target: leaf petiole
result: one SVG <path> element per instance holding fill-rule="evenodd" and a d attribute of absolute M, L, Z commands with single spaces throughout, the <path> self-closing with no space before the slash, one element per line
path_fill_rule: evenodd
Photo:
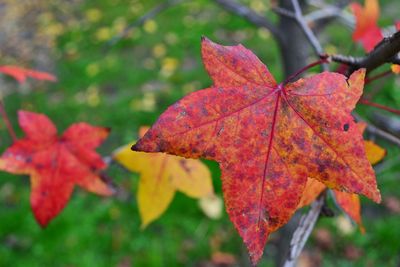
<path fill-rule="evenodd" d="M 282 84 L 285 85 L 290 82 L 298 76 L 303 73 L 309 69 L 314 67 L 325 63 L 329 63 L 331 61 L 329 61 L 327 56 L 321 56 L 321 59 L 310 64 L 304 67 L 295 73 L 289 76 Z"/>

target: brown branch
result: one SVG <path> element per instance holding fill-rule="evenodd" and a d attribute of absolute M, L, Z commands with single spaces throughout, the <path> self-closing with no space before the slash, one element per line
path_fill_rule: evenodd
<path fill-rule="evenodd" d="M 249 22 L 255 25 L 266 29 L 271 32 L 274 37 L 279 40 L 282 40 L 282 34 L 274 24 L 270 20 L 251 9 L 233 0 L 213 0 L 218 4 L 226 10 L 241 17 L 245 19 Z"/>
<path fill-rule="evenodd" d="M 400 50 L 400 30 L 392 35 L 383 39 L 370 53 L 363 57 L 354 57 L 339 55 L 333 55 L 330 57 L 332 61 L 345 64 L 350 66 L 349 70 L 347 74 L 349 75 L 356 70 L 361 68 L 365 68 L 370 71 L 386 63 L 397 63 L 399 60 L 398 54 Z"/>
<path fill-rule="evenodd" d="M 323 193 L 318 199 L 311 204 L 311 209 L 307 213 L 303 215 L 297 228 L 292 237 L 290 244 L 290 248 L 289 253 L 285 262 L 283 266 L 286 267 L 292 267 L 296 266 L 297 259 L 301 252 L 313 229 L 321 212 L 323 205 L 325 201 L 325 193 Z"/>

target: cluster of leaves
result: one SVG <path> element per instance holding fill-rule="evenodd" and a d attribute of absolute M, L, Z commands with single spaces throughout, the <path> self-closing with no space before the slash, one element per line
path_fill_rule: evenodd
<path fill-rule="evenodd" d="M 25 134 L 24 138 L 16 140 L 3 154 L 0 159 L 0 169 L 15 174 L 26 174 L 31 176 L 31 206 L 36 219 L 41 226 L 45 227 L 53 218 L 59 214 L 68 202 L 74 189 L 74 185 L 78 185 L 88 191 L 104 196 L 110 196 L 115 192 L 114 188 L 102 180 L 101 173 L 107 166 L 102 157 L 93 150 L 100 145 L 107 137 L 110 129 L 100 127 L 96 127 L 86 123 L 77 123 L 70 126 L 62 136 L 57 136 L 57 129 L 46 115 L 25 111 L 19 111 L 18 116 L 20 126 Z M 130 149 L 130 144 L 114 152 L 114 159 L 130 170 L 142 173 L 138 194 L 139 207 L 143 228 L 156 219 L 165 211 L 172 200 L 176 189 L 194 198 L 208 197 L 213 194 L 211 178 L 209 171 L 201 161 L 163 155 L 150 155 L 143 153 L 133 153 Z M 0 66 L 0 72 L 12 77 L 23 84 L 28 77 L 40 80 L 56 81 L 56 77 L 48 73 L 12 66 Z M 146 127 L 141 130 L 141 135 L 145 133 Z"/>
<path fill-rule="evenodd" d="M 376 45 L 384 38 L 383 30 L 378 26 L 378 21 L 380 14 L 380 9 L 379 5 L 378 0 L 365 0 L 365 5 L 363 8 L 359 3 L 355 2 L 350 5 L 355 17 L 356 21 L 356 26 L 352 37 L 355 42 L 361 43 L 366 53 L 373 50 Z M 400 65 L 394 64 L 392 66 L 392 71 L 398 75 L 400 72 Z M 395 22 L 395 28 L 397 31 L 400 30 L 400 21 Z"/>
<path fill-rule="evenodd" d="M 232 221 L 247 246 L 253 263 L 257 263 L 261 256 L 269 234 L 286 224 L 298 207 L 308 179 L 314 179 L 333 189 L 350 193 L 362 194 L 377 202 L 381 199 L 373 170 L 366 156 L 362 134 L 350 113 L 354 108 L 363 91 L 365 70 L 356 71 L 348 79 L 341 74 L 326 72 L 296 81 L 292 83 L 285 82 L 278 84 L 268 70 L 254 54 L 242 46 L 220 46 L 203 37 L 202 44 L 202 55 L 205 68 L 215 83 L 209 88 L 197 91 L 185 97 L 166 110 L 152 127 L 132 148 L 137 151 L 154 152 L 163 152 L 186 157 L 196 158 L 200 157 L 217 161 L 220 165 L 226 209 Z"/>

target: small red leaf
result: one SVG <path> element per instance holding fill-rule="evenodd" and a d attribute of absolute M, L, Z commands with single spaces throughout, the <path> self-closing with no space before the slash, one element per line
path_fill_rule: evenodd
<path fill-rule="evenodd" d="M 108 129 L 96 127 L 83 123 L 73 124 L 62 137 L 57 137 L 57 131 L 54 125 L 45 115 L 24 111 L 18 111 L 19 123 L 26 136 L 18 140 L 4 152 L 0 159 L 0 169 L 14 174 L 29 174 L 31 178 L 31 204 L 36 220 L 43 227 L 65 207 L 72 193 L 75 183 L 89 191 L 102 195 L 110 195 L 114 192 L 108 185 L 103 182 L 97 174 L 98 170 L 105 167 L 103 160 L 94 150 L 108 135 Z"/>
<path fill-rule="evenodd" d="M 380 202 L 380 194 L 377 188 L 374 172 L 366 157 L 362 136 L 350 114 L 362 93 L 365 73 L 365 69 L 357 71 L 347 80 L 345 76 L 335 73 L 326 72 L 288 84 L 277 84 L 265 65 L 250 51 L 240 45 L 232 47 L 218 45 L 207 39 L 202 40 L 202 55 L 204 64 L 215 85 L 188 95 L 167 109 L 147 133 L 132 148 L 137 151 L 152 152 L 166 152 L 171 154 L 194 158 L 202 157 L 215 160 L 220 164 L 226 209 L 232 221 L 242 237 L 249 251 L 253 264 L 257 263 L 261 256 L 269 233 L 276 230 L 288 221 L 297 207 L 308 176 L 317 179 L 332 188 L 363 194 L 376 201 Z"/>
<path fill-rule="evenodd" d="M 359 196 L 355 194 L 351 194 L 334 190 L 335 200 L 336 198 L 337 203 L 350 218 L 358 224 L 362 233 L 366 232 L 362 224 L 361 213 L 361 206 Z"/>
<path fill-rule="evenodd" d="M 377 0 L 365 0 L 365 7 L 363 7 L 358 3 L 352 3 L 350 6 L 355 16 L 356 21 L 356 25 L 355 29 L 353 33 L 353 40 L 362 44 L 366 52 L 370 52 L 383 38 L 382 32 L 377 23 L 379 16 L 379 4 Z"/>
<path fill-rule="evenodd" d="M 3 65 L 5 66 L 0 66 L 0 73 L 3 73 L 7 75 L 11 76 L 20 83 L 24 83 L 28 77 L 38 80 L 56 81 L 57 79 L 55 76 L 49 73 L 27 69 L 15 66 Z"/>

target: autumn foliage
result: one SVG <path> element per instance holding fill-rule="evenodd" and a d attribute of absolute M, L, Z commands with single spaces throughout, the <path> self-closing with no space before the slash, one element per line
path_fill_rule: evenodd
<path fill-rule="evenodd" d="M 208 196 L 213 194 L 211 175 L 207 167 L 199 160 L 190 159 L 164 154 L 151 154 L 140 152 L 131 152 L 131 145 L 126 145 L 116 150 L 112 156 L 115 160 L 131 171 L 140 173 L 141 174 L 137 195 L 138 206 L 143 228 L 163 214 L 173 199 L 176 191 L 180 191 L 193 198 L 199 198 Z M 140 135 L 143 136 L 148 127 L 142 127 Z"/>
<path fill-rule="evenodd" d="M 350 113 L 354 108 L 363 91 L 365 70 L 356 71 L 348 80 L 341 74 L 326 72 L 289 83 L 277 83 L 266 67 L 253 53 L 242 46 L 221 46 L 205 38 L 202 41 L 202 56 L 205 67 L 214 83 L 210 88 L 195 92 L 185 97 L 166 110 L 152 127 L 132 148 L 137 151 L 154 152 L 165 152 L 176 155 L 195 158 L 201 157 L 218 161 L 221 169 L 225 203 L 228 214 L 247 246 L 253 263 L 257 263 L 261 256 L 269 234 L 285 224 L 296 210 L 309 177 L 324 183 L 327 187 L 350 193 L 362 194 L 377 202 L 381 199 L 376 183 L 374 172 L 366 156 L 362 135 Z"/>

